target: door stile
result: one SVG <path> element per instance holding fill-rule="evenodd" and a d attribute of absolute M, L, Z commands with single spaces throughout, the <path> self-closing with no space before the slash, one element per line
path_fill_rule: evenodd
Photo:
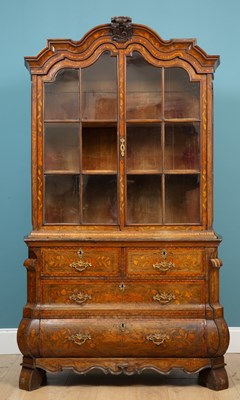
<path fill-rule="evenodd" d="M 32 142 L 31 147 L 32 153 L 31 151 L 32 157 L 32 168 L 31 172 L 32 188 L 32 225 L 35 230 L 38 225 L 38 209 L 37 205 L 38 185 L 38 169 L 37 165 L 38 149 L 37 136 L 38 138 L 37 131 L 37 115 L 38 111 L 37 102 L 37 85 L 38 79 L 36 75 L 32 75 L 32 116 L 31 120 Z"/>
<path fill-rule="evenodd" d="M 119 96 L 118 102 L 119 106 L 118 133 L 118 140 L 119 178 L 119 216 L 120 230 L 122 230 L 125 225 L 125 211 L 126 185 L 125 180 L 126 158 L 126 122 L 125 124 L 126 116 L 126 59 L 125 54 L 123 50 L 119 50 L 118 63 L 118 74 Z"/>
<path fill-rule="evenodd" d="M 43 198 L 45 191 L 44 167 L 43 164 L 43 143 L 44 121 L 44 112 L 43 108 L 44 96 L 44 87 L 43 80 L 38 76 L 37 83 L 37 97 L 36 102 L 37 100 L 37 125 L 36 129 L 37 137 L 37 164 L 38 162 L 37 169 L 37 207 L 38 211 L 37 222 L 37 227 L 41 227 L 43 224 L 44 207 L 43 204 L 44 203 Z"/>
<path fill-rule="evenodd" d="M 207 186 L 207 220 L 206 222 L 208 230 L 212 228 L 213 220 L 213 186 L 214 188 L 213 175 L 213 132 L 214 128 L 213 123 L 213 78 L 210 73 L 206 78 L 206 110 L 203 111 L 206 112 L 206 155 L 205 159 L 207 160 Z M 205 134 L 205 132 L 202 133 Z M 205 223 L 205 221 L 202 222 Z"/>
<path fill-rule="evenodd" d="M 82 225 L 83 217 L 83 187 L 82 166 L 82 158 L 83 154 L 82 147 L 82 141 L 83 129 L 82 116 L 83 112 L 82 108 L 82 100 L 83 96 L 82 89 L 82 68 L 79 68 L 78 75 L 79 73 L 78 83 L 79 89 L 78 87 L 79 97 L 79 149 L 80 153 L 79 162 L 80 163 L 79 168 L 79 183 L 78 181 L 79 187 L 79 211 L 80 209 L 79 215 L 79 219 L 80 225 Z"/>
<path fill-rule="evenodd" d="M 161 147 L 162 167 L 162 224 L 165 224 L 165 121 L 164 117 L 165 109 L 165 69 L 166 68 L 162 67 L 162 77 L 161 75 L 162 83 L 162 105 L 161 116 L 162 114 L 161 121 Z"/>

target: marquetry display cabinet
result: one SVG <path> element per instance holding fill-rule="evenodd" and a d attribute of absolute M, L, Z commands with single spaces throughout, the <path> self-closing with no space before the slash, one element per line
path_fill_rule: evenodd
<path fill-rule="evenodd" d="M 228 387 L 223 355 L 228 347 L 228 329 L 223 317 L 223 309 L 219 302 L 219 270 L 222 264 L 218 256 L 219 238 L 212 229 L 213 208 L 212 103 L 212 87 L 213 73 L 219 62 L 219 56 L 209 56 L 191 39 L 165 41 L 148 27 L 132 23 L 129 17 L 114 17 L 110 23 L 94 28 L 79 41 L 57 39 L 48 41 L 47 46 L 38 56 L 24 59 L 32 77 L 32 216 L 33 228 L 26 240 L 29 250 L 29 257 L 24 264 L 27 270 L 27 301 L 18 332 L 18 345 L 24 356 L 20 378 L 20 389 L 34 390 L 45 381 L 46 372 L 57 372 L 69 367 L 81 374 L 96 368 L 112 374 L 128 374 L 139 373 L 148 367 L 163 374 L 179 367 L 189 373 L 199 373 L 199 382 L 217 391 Z"/>

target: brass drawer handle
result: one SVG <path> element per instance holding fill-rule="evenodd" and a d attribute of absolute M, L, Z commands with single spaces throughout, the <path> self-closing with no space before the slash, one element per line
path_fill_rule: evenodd
<path fill-rule="evenodd" d="M 68 337 L 69 342 L 70 341 L 72 341 L 76 344 L 80 346 L 84 344 L 87 340 L 91 340 L 91 336 L 87 334 L 83 334 L 79 333 L 78 334 L 72 335 Z"/>
<path fill-rule="evenodd" d="M 85 294 L 82 292 L 78 292 L 80 293 L 74 293 L 71 295 L 69 297 L 70 300 L 74 301 L 79 304 L 82 304 L 88 300 L 92 299 L 91 298 L 91 295 Z"/>
<path fill-rule="evenodd" d="M 85 262 L 82 260 L 83 254 L 84 253 L 82 249 L 79 249 L 77 252 L 78 257 L 79 255 L 80 260 L 78 262 L 74 262 L 70 264 L 70 268 L 71 267 L 75 269 L 80 272 L 84 271 L 87 268 L 91 267 L 93 265 L 89 262 Z"/>
<path fill-rule="evenodd" d="M 165 341 L 170 339 L 170 337 L 166 334 L 159 333 L 156 333 L 149 335 L 145 338 L 149 341 L 151 341 L 158 346 L 163 344 Z"/>
<path fill-rule="evenodd" d="M 160 302 L 163 305 L 167 304 L 172 301 L 176 298 L 174 294 L 165 292 L 163 291 L 164 292 L 159 292 L 155 295 L 153 296 L 153 300 L 156 301 Z"/>
<path fill-rule="evenodd" d="M 153 264 L 153 268 L 163 272 L 166 272 L 171 269 L 175 267 L 175 264 L 171 262 L 165 261 L 164 261 L 157 263 Z"/>

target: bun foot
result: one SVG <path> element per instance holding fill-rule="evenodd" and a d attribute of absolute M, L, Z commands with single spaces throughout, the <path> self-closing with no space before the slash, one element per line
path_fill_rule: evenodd
<path fill-rule="evenodd" d="M 229 385 L 228 382 L 228 378 L 227 373 L 224 367 L 219 367 L 221 368 L 208 368 L 201 371 L 200 370 L 199 377 L 199 384 L 213 390 L 217 391 L 225 389 L 227 389 Z"/>
<path fill-rule="evenodd" d="M 28 368 L 23 366 L 20 374 L 19 383 L 19 388 L 24 390 L 31 391 L 37 389 L 42 385 L 46 383 L 46 373 L 44 370 L 37 368 Z"/>

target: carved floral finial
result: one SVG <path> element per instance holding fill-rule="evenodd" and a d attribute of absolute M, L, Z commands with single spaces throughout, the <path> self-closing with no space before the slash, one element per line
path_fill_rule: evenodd
<path fill-rule="evenodd" d="M 111 20 L 112 38 L 114 41 L 121 42 L 125 42 L 131 38 L 133 33 L 132 32 L 132 19 L 129 17 L 120 16 L 118 17 L 112 17 Z"/>

